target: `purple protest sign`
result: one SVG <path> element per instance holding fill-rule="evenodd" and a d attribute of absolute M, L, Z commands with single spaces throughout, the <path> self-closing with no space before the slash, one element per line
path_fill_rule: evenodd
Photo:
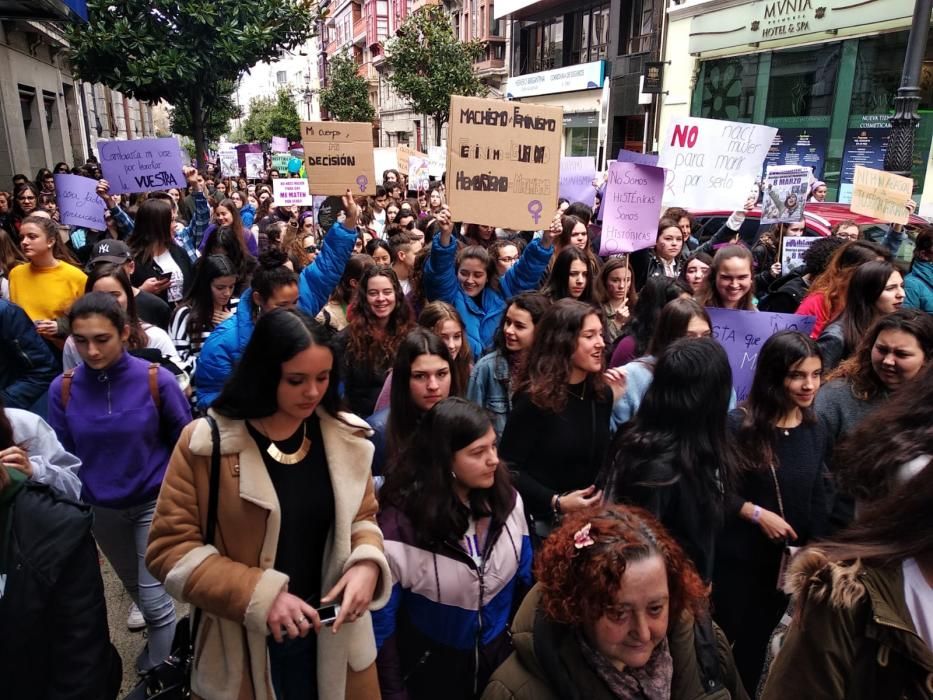
<path fill-rule="evenodd" d="M 91 178 L 68 174 L 55 174 L 54 178 L 56 193 L 56 197 L 61 223 L 68 225 L 101 231 L 106 230 L 106 222 L 104 218 L 105 202 L 96 194 L 97 181 Z"/>
<path fill-rule="evenodd" d="M 560 163 L 559 188 L 559 197 L 564 198 L 571 202 L 582 202 L 590 206 L 594 203 L 596 190 L 591 184 L 596 175 L 595 163 L 593 157 L 562 157 Z"/>
<path fill-rule="evenodd" d="M 183 163 L 182 157 L 177 139 L 173 137 L 168 138 L 99 142 L 100 162 L 103 178 L 108 180 L 111 193 L 130 193 L 186 187 L 186 182 L 182 167 Z"/>
<path fill-rule="evenodd" d="M 617 161 L 649 166 L 658 166 L 659 155 L 655 154 L 649 154 L 620 149 L 617 156 Z"/>
<path fill-rule="evenodd" d="M 653 246 L 656 240 L 664 181 L 664 172 L 661 168 L 618 161 L 610 165 L 604 198 L 605 206 L 599 254 L 604 256 L 631 252 Z"/>
<path fill-rule="evenodd" d="M 288 151 L 288 147 L 289 145 L 288 141 L 285 137 L 273 136 L 271 139 L 271 148 L 272 152 L 280 153 L 284 153 Z"/>
<path fill-rule="evenodd" d="M 793 330 L 809 335 L 815 321 L 815 317 L 801 315 L 751 311 L 744 311 L 707 307 L 713 326 L 713 335 L 724 348 L 728 356 L 733 376 L 733 385 L 739 402 L 746 399 L 752 385 L 758 354 L 765 341 L 778 331 Z"/>

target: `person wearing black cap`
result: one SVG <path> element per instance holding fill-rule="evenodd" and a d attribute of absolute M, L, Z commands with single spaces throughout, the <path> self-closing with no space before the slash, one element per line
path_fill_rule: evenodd
<path fill-rule="evenodd" d="M 131 278 L 136 268 L 136 264 L 126 243 L 115 239 L 103 239 L 94 244 L 91 253 L 90 260 L 86 268 L 89 273 L 99 264 L 115 264 L 122 265 L 127 276 Z M 167 331 L 171 314 L 171 307 L 160 297 L 134 286 L 133 291 L 135 297 L 137 310 L 140 320 Z"/>

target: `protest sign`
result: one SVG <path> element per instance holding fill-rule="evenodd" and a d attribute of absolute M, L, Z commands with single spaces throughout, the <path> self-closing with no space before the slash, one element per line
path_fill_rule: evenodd
<path fill-rule="evenodd" d="M 813 243 L 821 238 L 818 236 L 785 236 L 782 239 L 780 258 L 782 269 L 782 274 L 786 274 L 803 265 L 803 255 Z"/>
<path fill-rule="evenodd" d="M 856 166 L 855 170 L 850 210 L 855 213 L 873 217 L 885 222 L 900 224 L 906 224 L 910 218 L 905 204 L 911 197 L 913 186 L 913 179 L 862 166 Z"/>
<path fill-rule="evenodd" d="M 744 311 L 707 307 L 711 319 L 713 335 L 726 351 L 733 374 L 733 385 L 739 402 L 746 399 L 750 390 L 754 376 L 755 367 L 760 350 L 766 340 L 779 331 L 794 330 L 809 336 L 816 317 L 791 314 L 751 311 Z"/>
<path fill-rule="evenodd" d="M 271 167 L 275 169 L 279 170 L 280 174 L 284 174 L 287 171 L 289 162 L 292 156 L 287 153 L 273 153 L 271 156 Z"/>
<path fill-rule="evenodd" d="M 604 256 L 631 252 L 653 246 L 656 240 L 664 182 L 664 172 L 661 168 L 617 161 L 610 165 L 604 199 L 605 206 L 600 245 L 600 255 Z"/>
<path fill-rule="evenodd" d="M 253 144 L 240 144 L 235 147 L 237 154 L 239 166 L 241 170 L 245 170 L 246 168 L 245 154 L 250 153 L 261 153 L 263 152 L 261 144 L 255 143 Z"/>
<path fill-rule="evenodd" d="M 222 177 L 238 177 L 240 173 L 240 169 L 238 161 L 237 152 L 235 149 L 220 150 L 218 155 L 220 163 L 221 173 Z"/>
<path fill-rule="evenodd" d="M 272 152 L 277 153 L 284 153 L 288 151 L 288 147 L 289 145 L 288 141 L 285 137 L 273 136 L 271 139 L 271 148 Z"/>
<path fill-rule="evenodd" d="M 310 206 L 314 203 L 309 190 L 309 184 L 307 179 L 291 178 L 277 178 L 272 180 L 273 188 L 273 198 L 274 206 L 286 207 L 291 206 Z"/>
<path fill-rule="evenodd" d="M 620 149 L 617 155 L 617 160 L 619 161 L 651 166 L 658 166 L 659 156 L 656 154 L 649 154 Z"/>
<path fill-rule="evenodd" d="M 263 153 L 246 153 L 244 157 L 245 163 L 246 177 L 249 179 L 260 179 L 263 177 L 264 161 Z"/>
<path fill-rule="evenodd" d="M 166 189 L 174 187 L 181 188 L 187 186 L 182 167 L 183 162 L 177 138 L 172 137 L 168 138 L 99 142 L 100 164 L 103 177 L 110 184 L 110 193 L 132 193 Z"/>
<path fill-rule="evenodd" d="M 102 231 L 106 230 L 106 222 L 104 216 L 106 206 L 104 202 L 96 193 L 98 182 L 91 178 L 68 174 L 55 174 L 54 178 L 57 202 L 61 223 L 73 226 Z"/>
<path fill-rule="evenodd" d="M 381 185 L 384 173 L 389 170 L 399 170 L 398 156 L 398 152 L 396 148 L 377 148 L 373 150 L 375 174 Z"/>
<path fill-rule="evenodd" d="M 432 178 L 440 180 L 446 169 L 446 154 L 447 150 L 446 146 L 429 146 L 427 150 L 429 162 L 429 173 Z"/>
<path fill-rule="evenodd" d="M 596 189 L 591 185 L 596 175 L 595 163 L 593 157 L 562 157 L 560 161 L 559 197 L 567 199 L 570 203 L 581 202 L 593 207 L 595 199 Z"/>
<path fill-rule="evenodd" d="M 563 108 L 489 99 L 452 96 L 448 126 L 447 199 L 454 219 L 518 230 L 535 230 L 545 228 L 556 209 L 563 124 Z"/>
<path fill-rule="evenodd" d="M 663 205 L 702 209 L 738 209 L 743 205 L 748 193 L 761 176 L 763 159 L 767 154 L 777 130 L 773 127 L 700 118 L 682 117 L 672 119 L 660 150 L 659 165 L 667 170 Z"/>
<path fill-rule="evenodd" d="M 312 194 L 343 195 L 348 189 L 357 195 L 374 195 L 376 185 L 374 169 L 372 124 L 365 122 L 302 122 L 301 129 L 307 175 Z"/>
<path fill-rule="evenodd" d="M 761 223 L 765 224 L 798 222 L 803 219 L 805 202 L 809 188 L 809 182 L 812 172 L 810 168 L 790 165 L 791 166 L 768 166 L 762 188 L 763 194 Z"/>
<path fill-rule="evenodd" d="M 396 150 L 396 154 L 399 172 L 407 176 L 410 170 L 410 159 L 413 155 L 426 160 L 428 159 L 427 154 L 422 153 L 403 145 L 399 145 Z M 410 183 L 409 185 L 409 189 L 415 189 Z"/>
<path fill-rule="evenodd" d="M 408 187 L 411 190 L 426 192 L 429 188 L 430 183 L 429 166 L 429 160 L 425 157 L 413 154 L 409 156 Z"/>

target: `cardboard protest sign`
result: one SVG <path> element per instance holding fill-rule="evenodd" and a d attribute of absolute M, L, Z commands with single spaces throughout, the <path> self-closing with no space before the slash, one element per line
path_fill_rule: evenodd
<path fill-rule="evenodd" d="M 260 179 L 263 177 L 264 161 L 263 153 L 247 153 L 244 155 L 246 175 L 247 179 Z"/>
<path fill-rule="evenodd" d="M 660 150 L 659 165 L 667 170 L 663 205 L 703 209 L 738 209 L 744 204 L 747 194 L 761 175 L 763 159 L 767 154 L 777 129 L 759 125 L 690 117 L 672 118 Z"/>
<path fill-rule="evenodd" d="M 906 224 L 910 218 L 905 204 L 913 192 L 913 179 L 862 166 L 856 166 L 855 170 L 850 210 L 855 213 L 877 218 L 881 221 L 899 224 Z"/>
<path fill-rule="evenodd" d="M 594 205 L 596 190 L 591 183 L 596 175 L 595 160 L 591 157 L 562 157 L 560 161 L 559 197 L 564 198 L 571 202 L 581 202 L 590 206 Z"/>
<path fill-rule="evenodd" d="M 786 274 L 803 265 L 803 255 L 813 243 L 821 238 L 818 236 L 787 236 L 785 235 L 782 240 L 780 259 L 782 267 L 782 274 Z"/>
<path fill-rule="evenodd" d="M 600 255 L 604 256 L 631 252 L 653 246 L 656 240 L 664 183 L 664 172 L 661 168 L 617 161 L 610 165 L 604 199 L 605 206 L 600 243 Z"/>
<path fill-rule="evenodd" d="M 273 136 L 271 139 L 271 148 L 272 152 L 277 153 L 284 153 L 288 151 L 288 147 L 289 145 L 288 141 L 285 137 Z"/>
<path fill-rule="evenodd" d="M 372 124 L 365 122 L 302 122 L 301 130 L 305 156 L 306 172 L 312 194 L 343 195 L 348 189 L 357 195 L 374 195 L 376 184 L 374 170 Z"/>
<path fill-rule="evenodd" d="M 446 146 L 429 146 L 427 150 L 429 162 L 429 173 L 432 178 L 440 180 L 446 170 L 446 156 L 447 150 Z"/>
<path fill-rule="evenodd" d="M 394 170 L 399 171 L 398 152 L 396 148 L 375 148 L 373 151 L 375 174 L 381 185 L 384 173 L 389 170 Z"/>
<path fill-rule="evenodd" d="M 413 154 L 409 156 L 408 183 L 408 189 L 418 191 L 427 191 L 430 185 L 429 162 L 428 158 Z"/>
<path fill-rule="evenodd" d="M 545 227 L 556 209 L 562 136 L 563 109 L 556 107 L 452 95 L 448 127 L 447 198 L 454 219 L 518 230 L 536 230 Z"/>
<path fill-rule="evenodd" d="M 234 148 L 219 151 L 218 157 L 219 157 L 221 173 L 222 177 L 238 177 L 240 173 L 240 169 L 238 161 L 237 152 Z"/>
<path fill-rule="evenodd" d="M 751 387 L 759 352 L 766 340 L 779 331 L 794 330 L 809 336 L 816 317 L 779 313 L 735 310 L 707 307 L 713 326 L 712 331 L 714 336 L 726 351 L 733 374 L 733 385 L 739 402 L 746 399 Z"/>
<path fill-rule="evenodd" d="M 182 188 L 186 186 L 186 180 L 182 170 L 183 161 L 178 141 L 173 137 L 168 138 L 99 142 L 100 164 L 103 177 L 109 182 L 111 194 L 129 193 L 168 189 L 174 187 Z"/>
<path fill-rule="evenodd" d="M 104 202 L 96 193 L 98 182 L 91 178 L 68 174 L 55 174 L 54 178 L 57 202 L 61 223 L 73 226 L 102 231 L 106 230 L 106 222 L 104 216 L 106 206 Z"/>
<path fill-rule="evenodd" d="M 812 173 L 811 168 L 791 165 L 786 166 L 768 166 L 762 189 L 763 193 L 761 224 L 797 222 L 803 220 L 805 203 L 809 187 L 809 181 Z"/>
<path fill-rule="evenodd" d="M 313 199 L 309 191 L 309 184 L 307 179 L 293 178 L 277 178 L 272 180 L 273 188 L 273 200 L 274 206 L 286 207 L 291 206 L 311 206 L 313 203 Z"/>

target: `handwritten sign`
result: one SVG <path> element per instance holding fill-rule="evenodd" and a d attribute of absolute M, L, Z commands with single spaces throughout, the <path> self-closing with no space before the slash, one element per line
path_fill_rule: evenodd
<path fill-rule="evenodd" d="M 556 207 L 557 202 L 563 116 L 563 108 L 489 99 L 452 96 L 448 129 L 448 170 L 446 189 L 449 207 L 455 219 L 519 230 L 534 230 L 545 228 Z"/>
<path fill-rule="evenodd" d="M 247 179 L 261 179 L 263 175 L 264 161 L 263 153 L 246 153 L 244 156 L 246 175 Z"/>
<path fill-rule="evenodd" d="M 271 156 L 271 167 L 275 169 L 279 170 L 280 174 L 284 174 L 287 170 L 291 155 L 288 153 L 273 153 Z"/>
<path fill-rule="evenodd" d="M 653 246 L 656 242 L 664 180 L 664 171 L 660 168 L 616 161 L 609 166 L 605 198 L 605 206 L 599 254 L 605 256 L 631 252 Z"/>
<path fill-rule="evenodd" d="M 910 218 L 905 204 L 913 192 L 913 179 L 862 166 L 856 166 L 855 170 L 850 210 L 854 213 L 865 215 L 887 222 L 899 224 L 906 224 Z"/>
<path fill-rule="evenodd" d="M 274 206 L 286 207 L 291 206 L 313 206 L 313 199 L 309 191 L 309 184 L 306 179 L 290 178 L 277 178 L 272 180 L 273 188 L 273 198 Z"/>
<path fill-rule="evenodd" d="M 398 170 L 403 174 L 407 176 L 410 170 L 410 158 L 414 156 L 427 160 L 428 158 L 427 154 L 422 153 L 403 145 L 399 145 L 396 150 L 396 155 L 398 166 Z M 415 189 L 413 185 L 409 182 L 408 189 Z"/>
<path fill-rule="evenodd" d="M 793 330 L 809 335 L 815 321 L 815 317 L 792 314 L 750 311 L 744 311 L 707 307 L 713 326 L 713 335 L 724 348 L 728 356 L 733 375 L 733 385 L 739 402 L 746 400 L 752 385 L 757 359 L 761 348 L 767 339 L 777 332 L 785 330 Z"/>
<path fill-rule="evenodd" d="M 186 183 L 182 167 L 183 160 L 177 139 L 173 137 L 168 138 L 99 142 L 101 172 L 104 179 L 108 180 L 111 193 L 129 193 L 168 189 L 174 187 L 185 187 Z"/>
<path fill-rule="evenodd" d="M 803 236 L 789 236 L 785 235 L 782 240 L 780 259 L 782 267 L 782 274 L 787 274 L 804 264 L 803 255 L 813 243 L 820 239 L 818 236 L 811 237 Z"/>
<path fill-rule="evenodd" d="M 240 173 L 240 169 L 238 161 L 237 152 L 235 149 L 226 149 L 219 151 L 218 155 L 221 169 L 221 175 L 224 177 L 238 177 Z"/>
<path fill-rule="evenodd" d="M 659 165 L 667 170 L 663 205 L 705 209 L 733 209 L 742 207 L 748 193 L 760 177 L 763 162 L 778 129 L 759 125 L 689 117 L 672 118 L 660 150 Z"/>
<path fill-rule="evenodd" d="M 430 185 L 429 162 L 428 158 L 413 154 L 409 156 L 408 183 L 408 188 L 417 191 L 427 191 Z"/>
<path fill-rule="evenodd" d="M 446 146 L 429 146 L 427 150 L 429 162 L 429 173 L 432 178 L 440 180 L 446 169 L 446 156 L 447 150 Z"/>
<path fill-rule="evenodd" d="M 68 174 L 55 174 L 54 178 L 56 193 L 56 198 L 62 224 L 102 231 L 107 229 L 104 214 L 106 207 L 104 201 L 96 194 L 97 181 L 91 178 Z"/>
<path fill-rule="evenodd" d="M 288 151 L 288 141 L 285 137 L 273 136 L 271 139 L 271 150 L 275 153 L 284 153 Z"/>
<path fill-rule="evenodd" d="M 649 154 L 631 151 L 621 148 L 617 155 L 617 160 L 623 162 L 635 163 L 640 165 L 659 166 L 659 155 L 655 154 Z"/>
<path fill-rule="evenodd" d="M 566 199 L 570 202 L 581 202 L 590 206 L 594 205 L 596 190 L 591 184 L 596 175 L 595 163 L 593 157 L 561 157 L 560 164 L 559 196 Z"/>
<path fill-rule="evenodd" d="M 376 184 L 374 169 L 372 124 L 365 122 L 302 122 L 301 129 L 307 175 L 312 194 L 343 195 L 348 189 L 357 195 L 374 195 Z"/>
<path fill-rule="evenodd" d="M 813 170 L 807 167 L 788 165 L 781 166 L 768 166 L 762 189 L 763 193 L 761 224 L 798 222 L 803 220 L 805 203 Z"/>

